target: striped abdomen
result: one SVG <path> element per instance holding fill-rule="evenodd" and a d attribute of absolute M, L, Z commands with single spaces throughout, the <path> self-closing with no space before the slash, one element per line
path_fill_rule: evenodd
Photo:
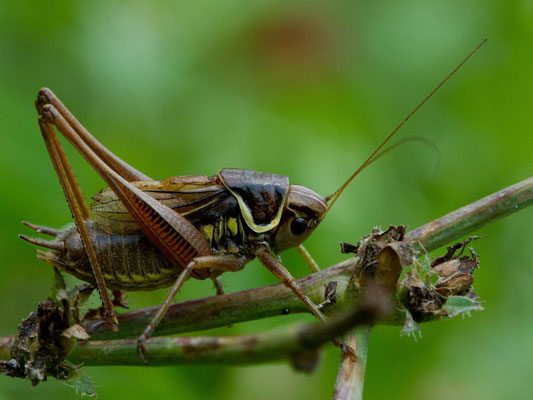
<path fill-rule="evenodd" d="M 151 241 L 148 237 L 141 232 L 129 234 L 110 234 L 101 229 L 92 221 L 86 221 L 87 228 L 108 288 L 115 290 L 150 290 L 170 286 L 176 279 L 183 269 L 173 264 Z M 61 230 L 52 242 L 53 246 L 42 245 L 51 249 L 47 252 L 39 252 L 38 257 L 64 271 L 92 284 L 95 283 L 90 263 L 78 233 L 74 225 L 69 225 Z M 250 260 L 255 256 L 248 243 L 246 229 L 241 218 L 220 216 L 198 227 L 210 245 L 214 254 L 230 254 Z M 213 270 L 208 272 L 201 278 L 218 276 L 222 271 Z"/>
<path fill-rule="evenodd" d="M 109 234 L 96 227 L 92 222 L 88 220 L 87 225 L 107 286 L 111 289 L 134 290 L 150 290 L 168 286 L 174 282 L 182 269 L 174 265 L 155 247 L 147 236 L 142 234 L 123 235 L 119 234 Z M 90 263 L 75 227 L 72 225 L 67 227 L 59 233 L 54 241 L 64 243 L 63 250 L 51 250 L 45 253 L 41 253 L 41 258 L 80 279 L 95 284 Z"/>

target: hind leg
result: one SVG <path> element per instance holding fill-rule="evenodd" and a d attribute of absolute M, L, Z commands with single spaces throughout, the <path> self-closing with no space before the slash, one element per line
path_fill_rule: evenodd
<path fill-rule="evenodd" d="M 52 126 L 39 115 L 39 125 L 54 168 L 58 176 L 81 239 L 90 261 L 95 279 L 102 299 L 105 312 L 105 318 L 110 329 L 114 330 L 118 330 L 118 323 L 115 311 L 103 277 L 101 268 L 91 241 L 85 221 L 91 218 L 89 210 L 75 176 Z M 42 241 L 32 239 L 37 245 L 43 245 Z M 30 227 L 34 226 L 40 228 L 30 223 Z"/>
<path fill-rule="evenodd" d="M 39 92 L 37 97 L 36 104 L 39 113 L 41 113 L 44 106 L 50 104 L 62 115 L 66 122 L 70 125 L 77 135 L 96 155 L 121 176 L 128 181 L 132 181 L 151 180 L 151 178 L 128 164 L 106 148 L 82 125 L 51 90 L 47 88 L 42 88 Z"/>

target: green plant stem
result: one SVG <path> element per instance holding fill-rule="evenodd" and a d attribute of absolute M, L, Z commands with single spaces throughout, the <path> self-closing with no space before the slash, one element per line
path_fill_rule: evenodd
<path fill-rule="evenodd" d="M 529 178 L 450 213 L 408 233 L 406 239 L 414 244 L 415 249 L 431 251 L 455 240 L 481 227 L 513 213 L 532 204 L 533 200 L 533 178 Z M 369 338 L 371 327 L 360 327 L 355 329 L 345 340 L 348 345 L 355 349 L 359 358 L 355 361 L 351 360 L 341 354 L 341 358 L 334 391 L 333 400 L 357 400 L 362 399 Z"/>
<path fill-rule="evenodd" d="M 277 284 L 224 295 L 215 296 L 179 303 L 172 305 L 154 334 L 158 336 L 203 330 L 241 322 L 292 313 L 308 312 L 306 306 L 288 289 L 282 284 Z M 315 304 L 321 304 L 324 300 L 324 285 L 332 281 L 337 281 L 337 293 L 345 293 L 354 263 L 351 259 L 311 275 L 298 279 L 298 283 Z M 112 332 L 103 329 L 91 334 L 93 340 L 131 338 L 139 335 L 146 326 L 158 307 L 145 308 L 118 315 L 120 332 Z M 86 324 L 86 328 L 91 331 L 97 326 L 101 325 L 101 320 Z"/>
<path fill-rule="evenodd" d="M 147 342 L 145 357 L 151 366 L 203 363 L 213 363 L 243 365 L 297 357 L 303 352 L 316 349 L 325 343 L 360 325 L 372 323 L 375 319 L 383 316 L 389 309 L 391 303 L 375 297 L 354 310 L 342 313 L 333 318 L 326 324 L 320 322 L 294 324 L 278 329 L 255 335 L 239 336 L 205 337 L 154 338 Z M 94 365 L 145 365 L 139 356 L 136 339 L 78 342 L 67 359 L 74 364 Z M 0 341 L 0 357 L 5 358 L 13 341 L 5 339 Z"/>
<path fill-rule="evenodd" d="M 368 344 L 371 330 L 371 326 L 361 326 L 356 328 L 349 334 L 345 338 L 345 342 L 355 350 L 358 358 L 354 360 L 341 354 L 340 362 L 332 400 L 358 400 L 362 398 L 367 357 L 368 349 Z"/>
<path fill-rule="evenodd" d="M 533 204 L 533 177 L 508 187 L 459 209 L 452 212 L 425 225 L 411 231 L 407 235 L 406 240 L 416 244 L 420 244 L 428 251 L 438 248 L 501 218 L 502 218 Z"/>
<path fill-rule="evenodd" d="M 170 308 L 155 336 L 213 328 L 239 322 L 258 319 L 283 314 L 287 309 L 292 313 L 308 312 L 304 305 L 282 285 L 278 284 L 251 290 L 176 304 Z M 421 244 L 429 251 L 469 233 L 474 229 L 530 205 L 533 201 L 533 177 L 449 214 L 433 222 L 408 233 L 408 240 Z M 350 295 L 347 290 L 354 265 L 354 260 L 350 259 L 327 269 L 298 280 L 301 285 L 315 303 L 322 303 L 325 299 L 325 286 L 332 281 L 337 283 L 337 301 L 333 309 L 347 307 L 357 307 L 356 300 L 357 296 Z M 91 340 L 101 340 L 107 338 L 135 338 L 144 328 L 155 308 L 149 308 L 119 315 L 121 332 L 115 333 L 102 330 L 93 334 Z M 114 346 L 112 341 L 95 343 L 95 348 L 100 346 L 101 350 L 91 353 L 95 357 L 107 358 L 105 347 Z M 0 358 L 9 359 L 8 347 L 12 338 L 0 338 Z M 397 312 L 382 322 L 388 324 L 400 324 L 403 320 L 403 316 Z M 162 341 L 160 345 L 175 347 L 174 352 L 180 352 L 179 341 Z M 78 344 L 74 351 L 73 356 L 84 347 L 86 352 L 93 348 L 90 343 Z M 130 355 L 133 341 L 115 341 L 115 346 L 128 346 Z M 204 342 L 200 341 L 198 345 L 206 351 Z M 115 348 L 115 354 L 120 354 L 119 349 Z M 188 346 L 193 346 L 191 339 Z"/>
<path fill-rule="evenodd" d="M 308 312 L 307 308 L 283 284 L 277 284 L 230 294 L 174 304 L 170 308 L 154 335 L 158 336 L 203 330 L 241 322 L 280 315 L 287 312 L 294 313 Z M 431 251 L 464 235 L 471 233 L 473 230 L 533 204 L 533 177 L 493 194 L 455 211 L 408 233 L 407 240 L 423 246 L 426 251 Z M 354 265 L 354 260 L 350 259 L 321 271 L 297 280 L 304 290 L 317 305 L 324 301 L 325 285 L 333 281 L 337 282 L 338 307 L 354 305 L 344 303 L 354 301 L 351 296 L 344 296 Z M 146 326 L 157 307 L 150 307 L 119 315 L 120 332 L 116 333 L 105 330 L 101 330 L 90 334 L 94 340 L 128 338 L 136 337 Z M 386 322 L 390 324 L 398 324 L 403 318 L 396 313 Z M 89 329 L 100 324 L 97 320 Z"/>
<path fill-rule="evenodd" d="M 421 250 L 431 251 L 455 240 L 481 227 L 513 213 L 532 204 L 533 200 L 533 178 L 529 178 L 450 213 L 408 233 L 406 239 L 412 243 L 416 249 Z M 333 400 L 355 400 L 362 399 L 369 338 L 371 328 L 358 327 L 346 339 L 346 343 L 356 350 L 358 358 L 355 362 L 341 355 L 340 363 L 334 392 Z"/>

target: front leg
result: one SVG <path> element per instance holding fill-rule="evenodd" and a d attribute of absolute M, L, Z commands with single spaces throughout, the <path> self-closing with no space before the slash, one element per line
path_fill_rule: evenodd
<path fill-rule="evenodd" d="M 264 244 L 258 244 L 254 250 L 256 255 L 263 265 L 277 277 L 288 288 L 302 301 L 313 314 L 318 319 L 323 323 L 327 322 L 326 316 L 322 313 L 317 305 L 313 303 L 309 297 L 304 292 L 290 273 L 271 253 L 270 248 Z M 356 358 L 356 354 L 354 350 L 339 339 L 334 339 L 333 343 L 343 351 L 344 353 Z"/>
<path fill-rule="evenodd" d="M 217 296 L 225 294 L 224 290 L 223 285 L 220 278 L 218 277 L 214 278 L 212 278 L 213 284 L 216 291 L 216 294 Z"/>

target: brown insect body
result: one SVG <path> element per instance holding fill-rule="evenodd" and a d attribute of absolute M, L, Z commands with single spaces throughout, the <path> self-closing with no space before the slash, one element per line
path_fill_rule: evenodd
<path fill-rule="evenodd" d="M 174 177 L 159 181 L 140 181 L 131 183 L 165 205 L 184 216 L 203 234 L 214 254 L 230 254 L 240 258 L 246 263 L 255 258 L 254 244 L 262 241 L 278 252 L 300 244 L 314 228 L 310 221 L 317 221 L 327 204 L 323 198 L 310 190 L 297 185 L 289 185 L 287 177 L 246 170 L 226 169 L 211 177 L 201 175 Z M 166 258 L 144 233 L 141 228 L 112 190 L 106 189 L 93 196 L 91 207 L 94 220 L 85 221 L 92 243 L 101 266 L 103 276 L 108 287 L 114 290 L 151 290 L 171 285 L 183 270 Z M 90 262 L 75 226 L 71 225 L 59 232 L 54 241 L 54 248 L 39 257 L 79 279 L 95 284 Z M 197 279 L 215 278 L 223 272 L 213 268 L 193 271 L 192 276 Z M 296 218 L 300 218 L 305 229 L 295 236 L 288 225 Z"/>
<path fill-rule="evenodd" d="M 116 313 L 107 289 L 148 290 L 169 285 L 175 279 L 170 292 L 138 339 L 139 354 L 144 359 L 145 343 L 163 318 L 173 299 L 189 276 L 200 279 L 213 278 L 226 271 L 238 271 L 255 257 L 304 303 L 310 312 L 322 322 L 327 320 L 319 306 L 312 302 L 285 267 L 272 255 L 296 246 L 314 271 L 319 270 L 311 257 L 300 245 L 315 229 L 350 182 L 367 166 L 389 150 L 382 148 L 406 121 L 484 44 L 486 39 L 472 52 L 400 123 L 336 192 L 325 198 L 302 186 L 289 184 L 288 177 L 246 170 L 222 169 L 215 177 L 187 176 L 154 181 L 113 154 L 92 136 L 49 89 L 41 89 L 36 100 L 39 126 L 47 149 L 74 218 L 76 229 L 70 228 L 61 231 L 26 223 L 31 229 L 56 236 L 52 242 L 19 235 L 30 243 L 49 248 L 48 252 L 39 251 L 39 257 L 97 286 L 101 295 L 106 323 L 110 329 L 118 330 Z M 57 136 L 55 128 L 69 141 L 98 173 L 109 187 L 96 195 L 90 211 Z M 354 357 L 356 352 L 336 338 L 333 343 Z"/>

